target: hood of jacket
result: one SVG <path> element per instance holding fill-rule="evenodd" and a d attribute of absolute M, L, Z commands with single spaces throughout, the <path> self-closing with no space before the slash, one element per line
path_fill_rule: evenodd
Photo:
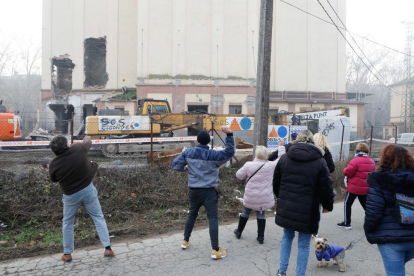
<path fill-rule="evenodd" d="M 324 155 L 324 151 L 321 148 L 311 144 L 303 143 L 297 143 L 292 145 L 287 153 L 287 156 L 291 159 L 298 162 L 306 162 L 315 160 L 320 159 Z"/>
<path fill-rule="evenodd" d="M 370 186 L 388 190 L 397 193 L 401 193 L 405 194 L 409 196 L 414 196 L 414 172 L 408 170 L 402 169 L 397 169 L 394 173 L 389 170 L 377 171 L 370 173 L 367 181 Z"/>

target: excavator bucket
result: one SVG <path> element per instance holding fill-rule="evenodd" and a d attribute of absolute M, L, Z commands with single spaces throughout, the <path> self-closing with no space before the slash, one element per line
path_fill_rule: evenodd
<path fill-rule="evenodd" d="M 250 149 L 254 147 L 253 144 L 249 143 L 246 142 L 238 137 L 235 138 L 236 148 L 239 149 Z"/>

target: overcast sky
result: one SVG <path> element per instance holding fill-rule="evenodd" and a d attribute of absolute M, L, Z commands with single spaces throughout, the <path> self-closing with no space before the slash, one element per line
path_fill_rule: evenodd
<path fill-rule="evenodd" d="M 367 36 L 372 39 L 378 42 L 400 50 L 404 50 L 405 40 L 405 30 L 403 26 L 400 22 L 406 20 L 412 19 L 414 22 L 414 0 L 347 0 L 347 23 L 348 29 L 363 36 Z M 42 17 L 42 0 L 0 0 L 0 40 L 14 38 L 18 41 L 23 37 L 32 39 L 33 43 L 40 45 L 41 41 Z M 311 2 L 317 0 L 307 0 Z M 322 3 L 327 3 L 323 0 Z"/>

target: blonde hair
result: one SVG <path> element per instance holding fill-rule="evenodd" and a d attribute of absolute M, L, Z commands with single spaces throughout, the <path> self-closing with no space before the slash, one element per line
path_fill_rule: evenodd
<path fill-rule="evenodd" d="M 359 143 L 358 145 L 357 143 L 356 151 L 365 152 L 365 153 L 369 153 L 369 146 L 365 143 Z"/>
<path fill-rule="evenodd" d="M 318 133 L 317 132 L 314 136 L 314 140 L 315 144 L 323 149 L 327 148 L 331 153 L 332 151 L 329 145 L 325 136 L 325 135 Z"/>
<path fill-rule="evenodd" d="M 268 149 L 266 147 L 262 146 L 257 146 L 255 150 L 255 157 L 258 159 L 266 160 L 268 157 Z"/>

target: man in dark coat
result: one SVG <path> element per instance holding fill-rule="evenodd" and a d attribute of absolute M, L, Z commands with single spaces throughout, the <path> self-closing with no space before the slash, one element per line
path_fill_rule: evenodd
<path fill-rule="evenodd" d="M 299 240 L 298 261 L 296 271 L 296 275 L 305 275 L 306 268 L 309 257 L 311 235 L 318 232 L 320 217 L 320 203 L 322 206 L 324 214 L 333 210 L 334 193 L 331 179 L 326 162 L 322 157 L 324 153 L 323 149 L 315 146 L 312 133 L 308 130 L 303 130 L 298 136 L 296 140 L 285 155 L 280 158 L 275 170 L 273 180 L 273 189 L 277 199 L 276 217 L 275 220 L 276 224 L 284 228 L 284 235 L 282 241 L 279 275 L 285 275 L 287 270 L 289 261 L 291 244 L 295 235 L 295 231 L 299 232 Z"/>

